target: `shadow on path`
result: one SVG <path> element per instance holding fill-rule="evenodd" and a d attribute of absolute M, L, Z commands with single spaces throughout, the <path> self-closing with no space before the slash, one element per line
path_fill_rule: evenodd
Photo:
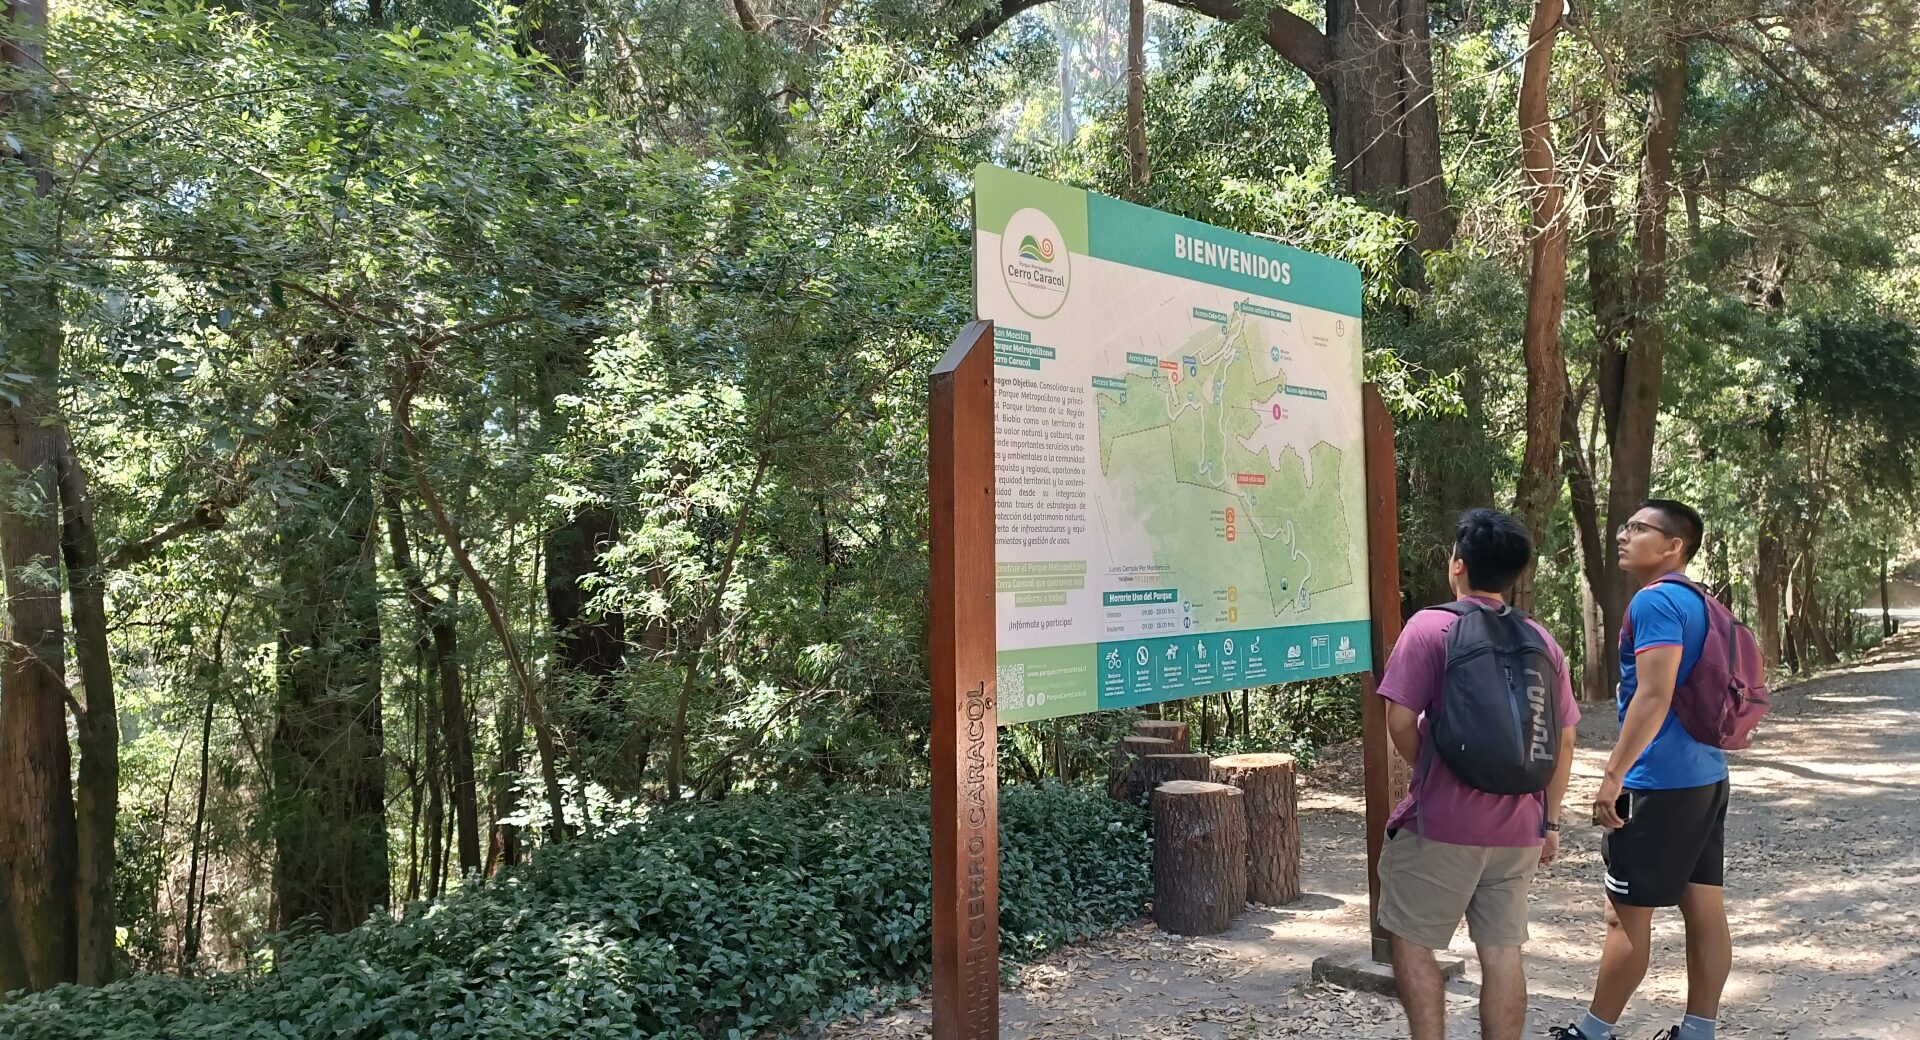
<path fill-rule="evenodd" d="M 1728 901 L 1737 957 L 1722 1016 L 1720 1037 L 1784 1040 L 1885 1040 L 1920 1036 L 1920 625 L 1913 625 L 1874 656 L 1780 691 L 1755 750 L 1734 757 L 1728 833 Z M 1315 773 L 1302 785 L 1302 840 L 1307 896 L 1284 908 L 1250 908 L 1225 935 L 1196 939 L 1166 936 L 1146 922 L 1056 954 L 1024 971 L 1019 985 L 1003 994 L 1003 1036 L 1010 1038 L 1150 1038 L 1154 1040 L 1260 1040 L 1283 1037 L 1371 1040 L 1406 1036 L 1404 1018 L 1391 1000 L 1312 984 L 1310 964 L 1321 953 L 1365 950 L 1367 907 L 1361 798 L 1350 773 L 1331 785 Z M 1589 997 L 1602 926 L 1599 831 L 1570 826 L 1560 864 L 1540 876 L 1532 895 L 1530 1036 L 1575 1017 Z M 1620 1026 L 1625 1037 L 1649 1037 L 1677 1021 L 1684 1003 L 1684 948 L 1678 913 L 1656 917 L 1654 966 Z M 1574 820 L 1596 784 L 1617 727 L 1609 706 L 1587 706 L 1567 817 Z M 834 1040 L 928 1036 L 925 998 L 861 1022 L 843 1023 L 826 1032 Z M 1477 977 L 1463 929 L 1454 950 L 1469 959 L 1469 979 L 1450 1000 L 1449 1037 L 1478 1037 L 1471 995 Z"/>

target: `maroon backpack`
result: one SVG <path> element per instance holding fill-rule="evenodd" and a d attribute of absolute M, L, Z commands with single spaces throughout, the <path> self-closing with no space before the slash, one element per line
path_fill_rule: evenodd
<path fill-rule="evenodd" d="M 1708 626 L 1702 649 L 1685 681 L 1678 684 L 1671 705 L 1689 735 L 1704 744 L 1726 750 L 1743 750 L 1751 744 L 1756 728 L 1772 706 L 1765 680 L 1762 657 L 1753 632 L 1733 616 L 1730 610 L 1701 585 L 1682 575 L 1670 574 L 1657 579 L 1655 584 L 1678 584 L 1692 589 L 1704 602 Z M 1623 638 L 1630 646 L 1632 634 L 1630 618 L 1624 626 Z"/>

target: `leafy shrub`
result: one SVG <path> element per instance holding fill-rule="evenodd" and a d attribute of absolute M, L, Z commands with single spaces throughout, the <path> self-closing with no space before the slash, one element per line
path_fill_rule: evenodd
<path fill-rule="evenodd" d="M 497 1038 L 501 1040 L 738 1037 L 858 1003 L 863 987 L 920 982 L 930 963 L 929 803 L 925 792 L 900 795 L 784 794 L 661 812 L 608 837 L 548 849 L 522 868 L 339 935 L 309 934 L 286 939 L 264 971 L 199 980 L 144 975 L 100 989 L 65 987 L 0 1007 L 0 1037 L 39 1040 L 306 1038 Z M 1052 786 L 1006 789 L 1002 796 L 1001 917 L 1006 954 L 1016 960 L 1114 926 L 1139 912 L 1150 890 L 1150 854 L 1144 814 L 1091 792 Z"/>

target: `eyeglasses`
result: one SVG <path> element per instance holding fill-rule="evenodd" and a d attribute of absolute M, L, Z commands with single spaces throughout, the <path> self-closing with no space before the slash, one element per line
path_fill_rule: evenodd
<path fill-rule="evenodd" d="M 1662 527 L 1639 520 L 1629 520 L 1616 529 L 1616 538 L 1620 538 L 1647 532 L 1655 532 L 1669 538 L 1676 538 L 1680 536 Z"/>

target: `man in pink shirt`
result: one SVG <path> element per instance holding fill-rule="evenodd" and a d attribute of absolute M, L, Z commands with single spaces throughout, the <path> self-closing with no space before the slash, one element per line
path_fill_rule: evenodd
<path fill-rule="evenodd" d="M 1412 765 L 1411 789 L 1389 819 L 1379 866 L 1381 885 L 1380 923 L 1391 935 L 1397 985 L 1413 1040 L 1445 1040 L 1445 992 L 1434 951 L 1446 948 L 1464 915 L 1482 967 L 1481 1034 L 1484 1040 L 1518 1040 L 1524 1027 L 1528 996 L 1521 947 L 1528 938 L 1526 897 L 1535 869 L 1550 865 L 1558 854 L 1560 807 L 1570 776 L 1577 711 L 1562 650 L 1542 626 L 1505 606 L 1504 597 L 1532 559 L 1531 539 L 1515 517 L 1479 508 L 1461 516 L 1448 571 L 1456 602 L 1414 614 L 1393 650 L 1379 692 L 1388 703 L 1388 729 L 1398 753 Z M 1443 722 L 1445 741 L 1434 739 L 1436 720 Z"/>

